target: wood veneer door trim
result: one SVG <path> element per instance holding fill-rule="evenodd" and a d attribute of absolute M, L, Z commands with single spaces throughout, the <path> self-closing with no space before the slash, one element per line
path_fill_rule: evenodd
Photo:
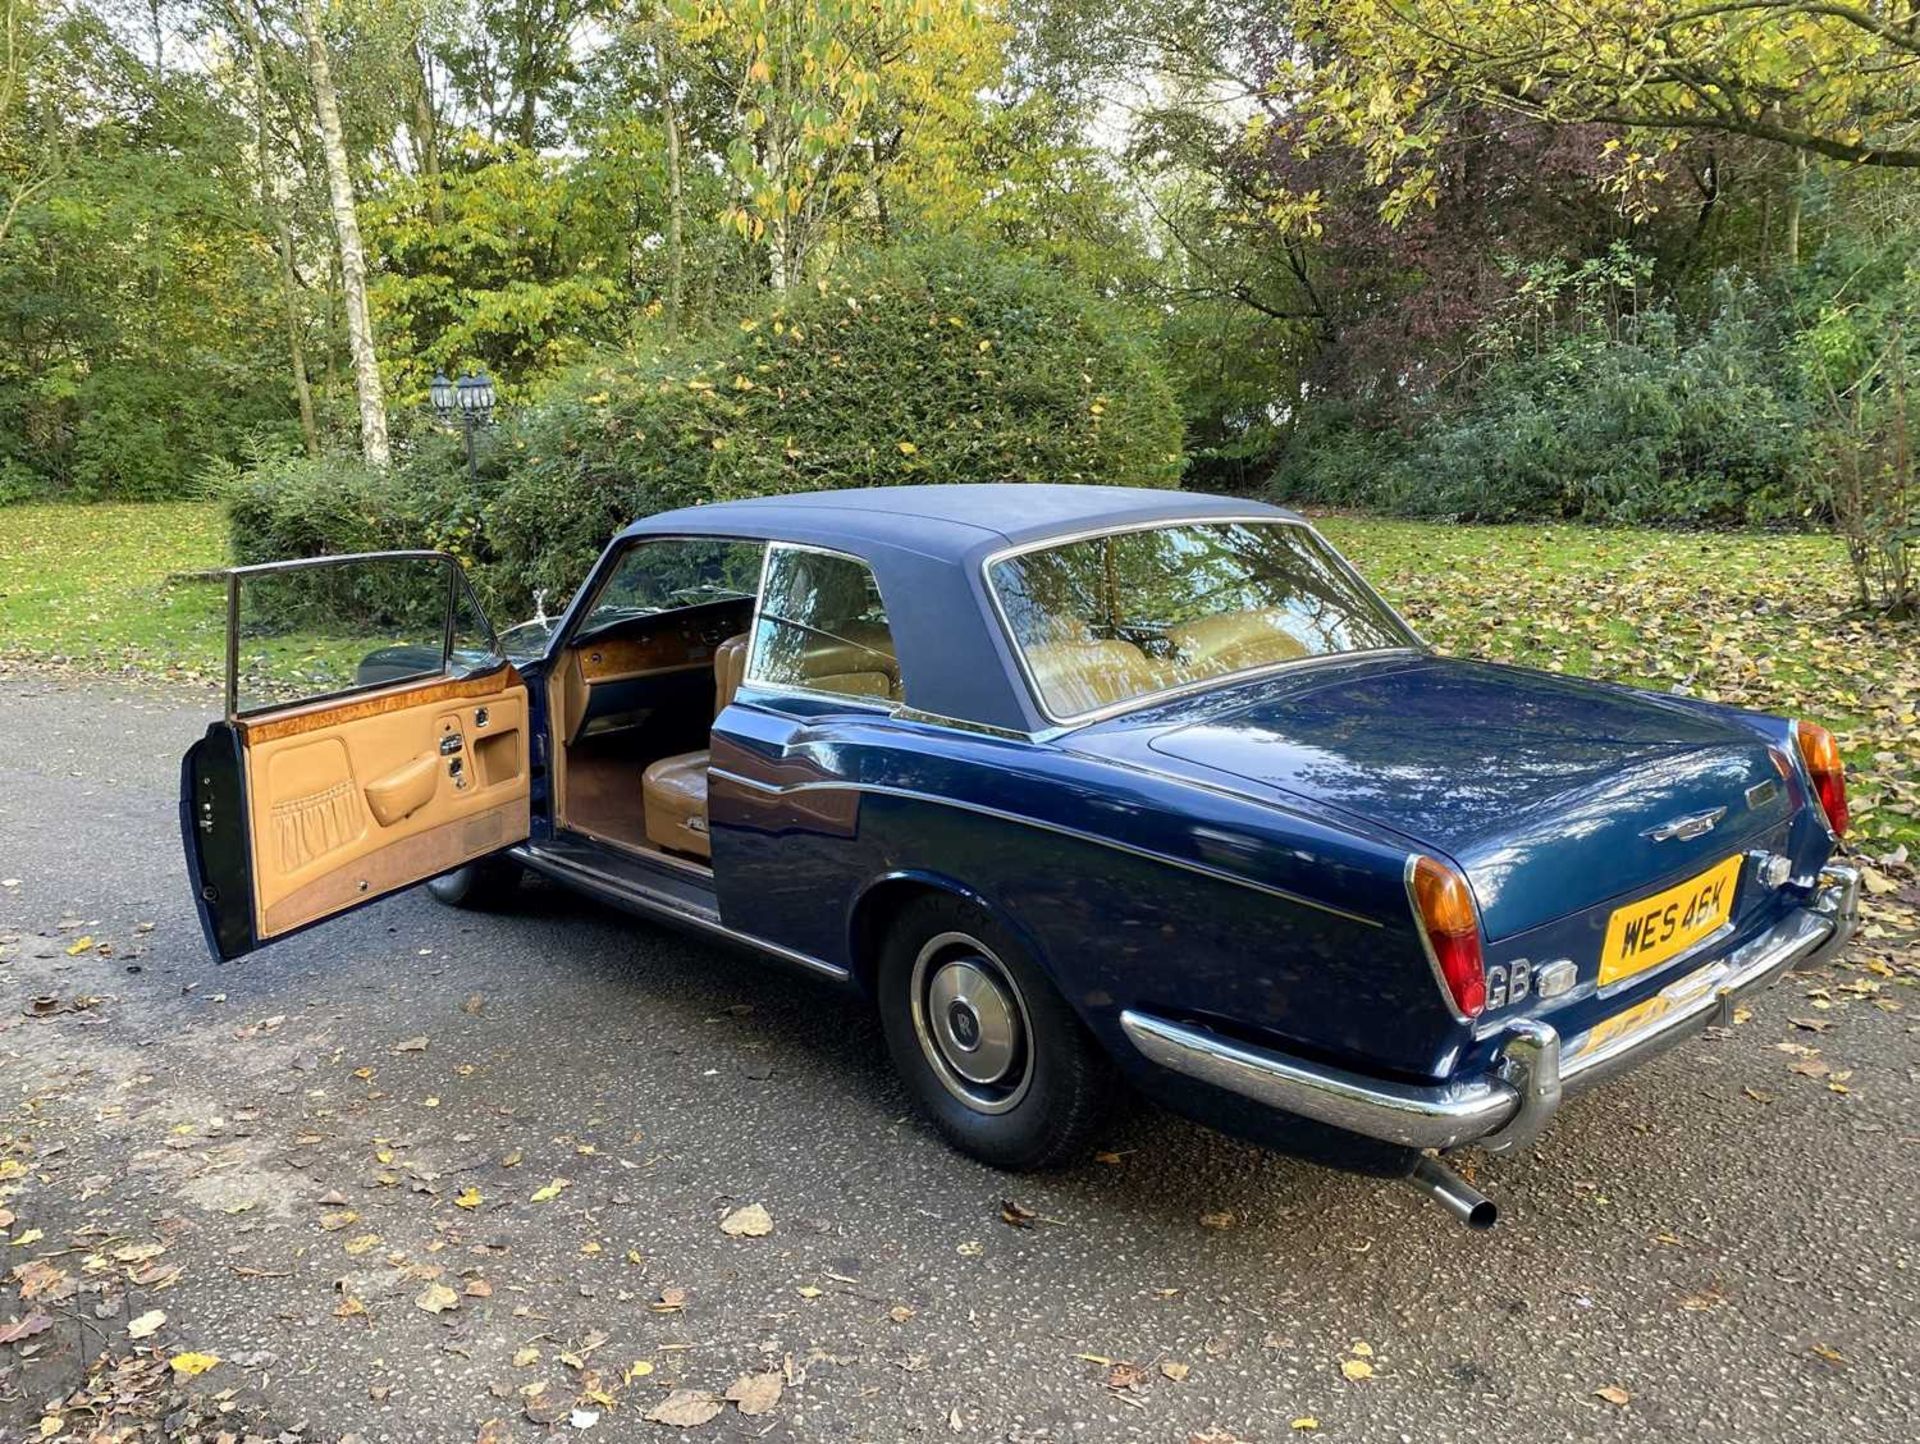
<path fill-rule="evenodd" d="M 492 695 L 523 684 L 520 675 L 510 662 L 497 670 L 483 675 L 459 678 L 439 677 L 349 699 L 321 698 L 279 711 L 234 721 L 245 747 L 436 702 L 450 702 Z"/>

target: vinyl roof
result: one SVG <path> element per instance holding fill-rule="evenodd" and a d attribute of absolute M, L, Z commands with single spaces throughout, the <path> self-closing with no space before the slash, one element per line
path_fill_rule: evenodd
<path fill-rule="evenodd" d="M 634 523 L 620 538 L 712 536 L 764 539 L 843 552 L 864 560 L 873 571 L 896 643 L 906 703 L 923 712 L 1027 733 L 1049 725 L 1019 672 L 1009 640 L 992 609 L 982 563 L 995 552 L 1059 537 L 1171 521 L 1228 517 L 1299 520 L 1295 513 L 1254 501 L 1163 489 L 1035 483 L 979 484 L 954 483 L 797 493 L 713 503 L 657 514 Z"/>
<path fill-rule="evenodd" d="M 631 529 L 634 534 L 681 530 L 775 536 L 798 526 L 819 544 L 836 531 L 847 544 L 864 540 L 898 546 L 906 536 L 918 535 L 922 553 L 960 558 L 970 551 L 1043 540 L 1052 535 L 1148 523 L 1161 519 L 1186 519 L 1222 515 L 1295 515 L 1260 502 L 1166 489 L 1043 483 L 951 484 L 896 486 L 784 494 L 684 508 L 646 518 Z"/>

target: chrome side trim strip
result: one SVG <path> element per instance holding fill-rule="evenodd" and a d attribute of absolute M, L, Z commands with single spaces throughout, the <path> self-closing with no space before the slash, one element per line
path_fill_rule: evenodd
<path fill-rule="evenodd" d="M 1121 1017 L 1122 1028 L 1140 1053 L 1159 1065 L 1284 1111 L 1352 1132 L 1415 1149 L 1446 1149 L 1466 1143 L 1502 1126 L 1519 1110 L 1517 1091 L 1499 1079 L 1483 1077 L 1458 1085 L 1409 1085 L 1374 1079 L 1342 1069 L 1306 1062 L 1234 1042 L 1215 1033 L 1135 1010 L 1126 1010 Z"/>
<path fill-rule="evenodd" d="M 764 795 L 785 795 L 816 791 L 847 791 L 891 797 L 949 807 L 1107 848 L 1254 891 L 1370 927 L 1384 927 L 1382 922 L 1293 892 L 1234 875 L 1226 871 L 1076 829 L 984 805 L 888 785 L 835 781 L 814 781 L 773 785 L 723 768 L 709 766 L 708 781 L 718 780 L 736 784 Z"/>
<path fill-rule="evenodd" d="M 530 843 L 510 849 L 510 855 L 532 869 L 625 906 L 644 911 L 778 958 L 837 982 L 845 982 L 851 977 L 847 968 L 725 925 L 714 912 L 693 910 L 677 900 L 584 865 L 546 853 Z"/>

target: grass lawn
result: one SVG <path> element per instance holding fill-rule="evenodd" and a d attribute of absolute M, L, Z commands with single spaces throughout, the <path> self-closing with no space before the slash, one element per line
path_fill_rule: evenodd
<path fill-rule="evenodd" d="M 1920 627 L 1849 619 L 1850 578 L 1838 543 L 1820 537 L 1686 534 L 1567 527 L 1471 527 L 1331 515 L 1321 526 L 1429 641 L 1450 652 L 1616 679 L 1824 721 L 1838 732 L 1852 771 L 1856 836 L 1871 852 L 1920 843 Z M 222 664 L 222 587 L 186 577 L 224 562 L 223 519 L 212 505 L 184 503 L 106 506 L 31 505 L 0 508 L 0 657 L 26 664 L 63 663 L 76 670 L 217 682 Z"/>
<path fill-rule="evenodd" d="M 93 505 L 28 504 L 0 507 L 0 660 L 65 663 L 78 671 L 102 673 L 133 672 L 193 681 L 219 682 L 224 668 L 224 586 L 216 579 L 191 579 L 191 575 L 227 564 L 226 527 L 220 508 L 202 503 Z"/>

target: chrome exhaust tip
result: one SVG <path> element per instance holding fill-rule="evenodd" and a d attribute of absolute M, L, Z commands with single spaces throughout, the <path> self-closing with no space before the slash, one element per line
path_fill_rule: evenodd
<path fill-rule="evenodd" d="M 1494 1227 L 1500 1215 L 1497 1204 L 1472 1186 L 1449 1166 L 1435 1157 L 1422 1155 L 1418 1160 L 1407 1182 L 1432 1199 L 1472 1230 L 1485 1231 Z"/>

